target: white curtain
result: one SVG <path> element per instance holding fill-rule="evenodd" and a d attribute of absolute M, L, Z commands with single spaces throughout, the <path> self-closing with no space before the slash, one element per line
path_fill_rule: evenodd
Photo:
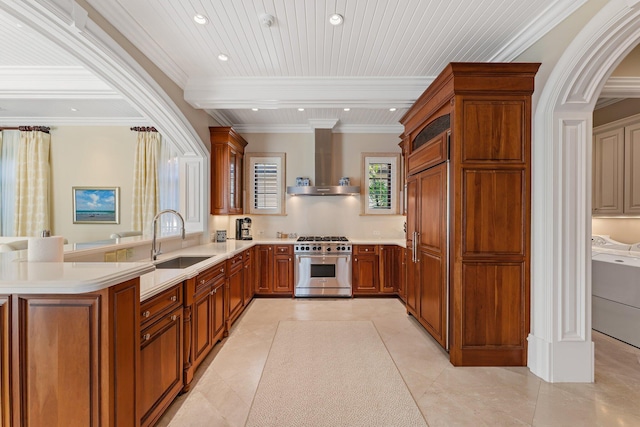
<path fill-rule="evenodd" d="M 14 228 L 14 236 L 37 236 L 41 231 L 50 229 L 49 197 L 50 179 L 50 165 L 49 161 L 50 143 L 50 134 L 39 131 L 21 131 L 16 166 L 16 195 L 14 213 L 15 217 Z"/>
<path fill-rule="evenodd" d="M 134 161 L 133 193 L 132 210 L 132 224 L 133 230 L 141 231 L 146 235 L 151 234 L 153 231 L 151 227 L 154 215 L 159 211 L 160 205 L 158 178 L 158 161 L 160 153 L 160 145 L 161 137 L 158 132 L 153 132 L 139 131 L 137 137 L 137 146 Z"/>
<path fill-rule="evenodd" d="M 0 236 L 14 236 L 14 214 L 16 191 L 16 167 L 19 143 L 20 141 L 20 131 L 16 130 L 5 130 L 0 133 Z"/>

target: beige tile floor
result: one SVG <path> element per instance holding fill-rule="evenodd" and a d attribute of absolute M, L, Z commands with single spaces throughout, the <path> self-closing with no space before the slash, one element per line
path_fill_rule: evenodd
<path fill-rule="evenodd" d="M 544 382 L 524 368 L 455 368 L 448 362 L 448 357 L 413 318 L 407 315 L 401 302 L 396 299 L 255 299 L 233 327 L 228 338 L 216 346 L 197 372 L 191 391 L 177 398 L 159 422 L 158 426 L 199 426 L 230 427 L 244 426 L 279 320 L 372 320 L 375 325 L 429 426 L 640 426 L 640 350 L 598 333 L 593 333 L 596 352 L 596 382 L 592 384 L 552 384 Z"/>

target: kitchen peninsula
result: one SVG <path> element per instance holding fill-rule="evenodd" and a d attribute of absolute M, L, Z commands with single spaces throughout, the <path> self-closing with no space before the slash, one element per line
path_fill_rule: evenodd
<path fill-rule="evenodd" d="M 186 268 L 157 269 L 150 261 L 126 262 L 89 262 L 31 263 L 26 260 L 26 250 L 0 254 L 0 362 L 2 369 L 0 388 L 0 425 L 153 425 L 179 393 L 188 390 L 195 371 L 216 343 L 227 334 L 232 324 L 259 290 L 264 278 L 273 273 L 273 264 L 266 266 L 257 253 L 294 245 L 293 240 L 272 238 L 196 245 L 169 252 L 159 257 L 158 263 L 178 257 L 203 257 L 207 258 Z M 82 249 L 64 254 L 66 259 L 80 258 L 92 251 L 109 251 L 132 244 L 143 245 L 143 238 L 137 237 L 103 243 L 102 248 Z M 395 239 L 370 241 L 358 239 L 353 243 L 392 246 L 404 243 Z M 292 291 L 278 294 L 262 292 L 265 296 L 292 297 Z M 273 256 L 266 261 L 276 262 Z"/>

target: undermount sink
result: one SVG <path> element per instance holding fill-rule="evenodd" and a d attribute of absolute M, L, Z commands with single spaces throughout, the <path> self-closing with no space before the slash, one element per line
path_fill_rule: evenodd
<path fill-rule="evenodd" d="M 175 258 L 155 264 L 156 269 L 183 269 L 191 266 L 195 264 L 206 260 L 212 257 L 208 256 L 183 256 Z"/>

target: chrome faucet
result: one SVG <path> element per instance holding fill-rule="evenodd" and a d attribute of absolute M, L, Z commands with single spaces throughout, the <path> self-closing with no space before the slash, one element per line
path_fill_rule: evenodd
<path fill-rule="evenodd" d="M 167 213 L 171 213 L 177 216 L 181 222 L 181 236 L 184 241 L 185 237 L 184 219 L 179 212 L 171 209 L 166 209 L 159 212 L 154 216 L 152 224 L 153 232 L 152 244 L 151 253 L 151 259 L 156 260 L 158 255 L 162 253 L 161 250 L 161 244 L 158 245 L 158 249 L 156 251 L 156 239 L 157 231 L 156 233 L 157 225 L 156 227 L 157 221 L 161 215 Z"/>

